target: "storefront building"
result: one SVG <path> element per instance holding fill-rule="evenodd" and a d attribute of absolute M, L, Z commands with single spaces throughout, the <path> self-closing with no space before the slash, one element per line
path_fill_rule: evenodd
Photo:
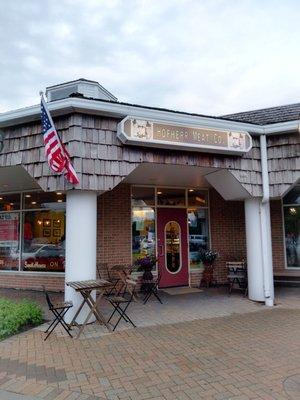
<path fill-rule="evenodd" d="M 51 290 L 64 290 L 65 281 L 94 278 L 96 274 L 96 263 L 130 264 L 140 257 L 151 253 L 158 257 L 157 269 L 162 273 L 161 287 L 199 285 L 203 267 L 199 259 L 199 249 L 212 249 L 220 253 L 215 265 L 215 277 L 220 284 L 227 282 L 226 261 L 247 260 L 250 299 L 272 305 L 274 296 L 274 276 L 300 279 L 300 161 L 299 120 L 300 104 L 217 117 L 211 117 L 122 103 L 96 82 L 81 80 L 47 88 L 48 106 L 62 141 L 66 144 L 81 183 L 75 187 L 65 181 L 64 177 L 52 173 L 45 159 L 40 122 L 39 105 L 0 114 L 0 287 L 6 287 L 39 289 L 43 283 Z M 71 289 L 66 288 L 66 297 L 76 299 Z"/>

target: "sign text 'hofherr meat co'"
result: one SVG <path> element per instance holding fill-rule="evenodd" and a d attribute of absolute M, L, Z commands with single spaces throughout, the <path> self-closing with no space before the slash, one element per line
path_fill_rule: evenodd
<path fill-rule="evenodd" d="M 118 125 L 118 138 L 125 144 L 173 149 L 179 149 L 184 150 L 220 153 L 243 154 L 249 151 L 252 146 L 252 139 L 248 132 L 233 131 L 202 127 L 185 126 L 174 124 L 171 125 L 163 122 L 150 120 L 143 120 L 132 117 L 125 117 Z"/>

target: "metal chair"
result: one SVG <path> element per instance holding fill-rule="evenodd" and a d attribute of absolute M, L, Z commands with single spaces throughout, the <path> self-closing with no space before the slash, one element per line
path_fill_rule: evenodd
<path fill-rule="evenodd" d="M 58 324 L 61 324 L 64 329 L 68 334 L 72 339 L 72 336 L 70 332 L 71 328 L 67 325 L 63 318 L 67 312 L 72 306 L 73 308 L 73 303 L 70 301 L 66 302 L 62 302 L 52 303 L 52 302 L 48 293 L 45 287 L 46 286 L 42 286 L 46 299 L 49 309 L 52 313 L 54 315 L 54 319 L 53 320 L 47 329 L 44 333 L 47 333 L 46 337 L 44 338 L 44 342 L 54 330 Z"/>
<path fill-rule="evenodd" d="M 113 307 L 114 309 L 107 322 L 108 322 L 109 324 L 116 312 L 119 314 L 119 318 L 113 327 L 113 332 L 123 318 L 127 322 L 131 323 L 132 327 L 136 327 L 136 326 L 127 314 L 127 310 L 134 298 L 135 294 L 136 286 L 137 282 L 128 278 L 126 281 L 126 286 L 122 294 L 116 295 L 107 296 L 106 299 Z"/>
<path fill-rule="evenodd" d="M 158 294 L 158 289 L 161 278 L 161 272 L 159 272 L 156 279 L 151 281 L 143 281 L 143 284 L 145 284 L 147 288 L 147 292 L 146 295 L 143 300 L 143 304 L 145 305 L 148 301 L 152 295 L 155 296 L 160 303 L 163 304 Z"/>

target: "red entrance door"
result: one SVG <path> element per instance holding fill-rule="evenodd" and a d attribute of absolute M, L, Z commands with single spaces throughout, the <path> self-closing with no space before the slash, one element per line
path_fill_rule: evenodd
<path fill-rule="evenodd" d="M 183 286 L 188 285 L 189 281 L 188 266 L 188 253 L 187 230 L 187 213 L 185 209 L 167 208 L 157 208 L 157 230 L 158 252 L 158 267 L 161 275 L 160 287 Z"/>

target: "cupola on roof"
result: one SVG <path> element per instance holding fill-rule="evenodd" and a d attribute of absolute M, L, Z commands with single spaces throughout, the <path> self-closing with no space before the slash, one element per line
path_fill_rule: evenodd
<path fill-rule="evenodd" d="M 117 101 L 117 98 L 106 89 L 97 82 L 80 78 L 80 79 L 59 84 L 52 86 L 46 88 L 46 92 L 47 100 L 51 102 L 52 101 L 59 100 L 78 95 L 77 96 L 102 100 Z"/>

